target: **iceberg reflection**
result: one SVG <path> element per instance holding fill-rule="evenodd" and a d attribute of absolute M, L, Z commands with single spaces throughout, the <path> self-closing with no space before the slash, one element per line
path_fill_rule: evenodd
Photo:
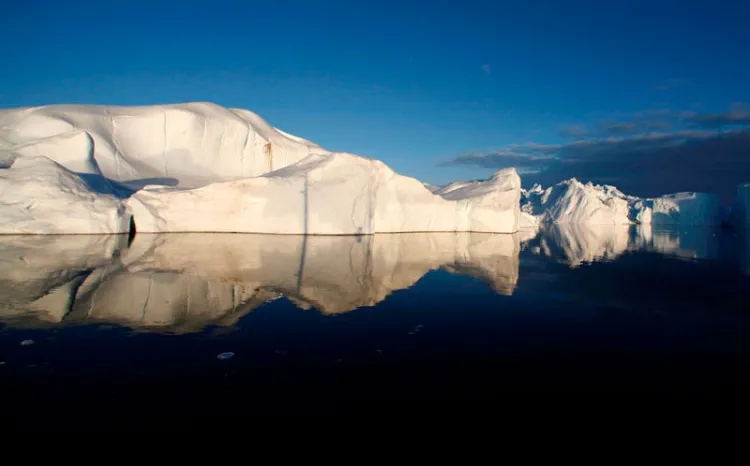
<path fill-rule="evenodd" d="M 42 321 L 81 323 L 115 323 L 135 328 L 175 332 L 199 331 L 208 325 L 229 325 L 269 300 L 284 296 L 301 308 L 315 308 L 325 314 L 342 313 L 381 302 L 393 291 L 410 287 L 428 272 L 439 268 L 480 278 L 500 294 L 511 295 L 518 280 L 520 242 L 517 235 L 470 233 L 417 233 L 362 236 L 288 236 L 233 234 L 187 234 L 137 235 L 131 247 L 112 242 L 118 237 L 77 237 L 31 245 L 0 238 L 0 272 L 6 268 L 15 273 L 5 274 L 0 289 L 7 304 L 0 309 L 1 319 L 9 321 L 24 317 L 27 325 Z"/>
<path fill-rule="evenodd" d="M 80 285 L 93 270 L 109 265 L 120 249 L 127 246 L 127 238 L 122 235 L 26 235 L 24 236 L 0 236 L 0 317 L 4 320 L 23 320 L 30 315 L 42 322 L 56 323 L 61 321 L 68 312 Z"/>
<path fill-rule="evenodd" d="M 722 230 L 708 227 L 683 227 L 679 228 L 657 227 L 650 225 L 592 225 L 570 224 L 549 224 L 541 227 L 538 235 L 527 242 L 525 247 L 535 254 L 542 255 L 567 264 L 572 267 L 587 263 L 613 260 L 626 253 L 640 251 L 653 252 L 685 259 L 718 259 Z"/>

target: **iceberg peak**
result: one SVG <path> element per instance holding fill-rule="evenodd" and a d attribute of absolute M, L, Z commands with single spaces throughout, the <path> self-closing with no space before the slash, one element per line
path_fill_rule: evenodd
<path fill-rule="evenodd" d="M 521 211 L 534 217 L 541 223 L 605 225 L 629 224 L 636 223 L 670 225 L 721 225 L 722 219 L 718 196 L 712 194 L 688 192 L 670 194 L 654 198 L 643 199 L 625 194 L 613 185 L 597 185 L 590 181 L 584 184 L 575 178 L 563 181 L 543 191 L 539 189 L 526 191 L 522 200 Z"/>

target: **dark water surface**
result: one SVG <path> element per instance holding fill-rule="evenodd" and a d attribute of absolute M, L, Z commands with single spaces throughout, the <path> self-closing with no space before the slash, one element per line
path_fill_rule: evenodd
<path fill-rule="evenodd" d="M 0 237 L 0 382 L 6 426 L 66 428 L 72 423 L 88 428 L 177 426 L 258 414 L 317 414 L 407 412 L 411 410 L 502 406 L 519 397 L 548 396 L 603 397 L 625 395 L 703 398 L 743 396 L 750 386 L 750 283 L 747 240 L 728 230 L 554 227 L 535 235 L 413 234 L 342 237 L 183 234 L 137 235 L 131 245 L 124 236 Z"/>

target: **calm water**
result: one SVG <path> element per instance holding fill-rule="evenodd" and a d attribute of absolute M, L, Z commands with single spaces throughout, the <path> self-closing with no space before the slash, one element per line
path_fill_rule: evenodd
<path fill-rule="evenodd" d="M 537 235 L 413 234 L 341 237 L 181 234 L 136 236 L 131 244 L 122 236 L 0 237 L 0 381 L 6 418 L 23 427 L 52 426 L 63 419 L 96 429 L 104 425 L 154 426 L 254 414 L 325 414 L 425 408 L 447 409 L 455 399 L 485 407 L 507 404 L 508 395 L 561 394 L 594 397 L 620 393 L 699 397 L 743 395 L 750 386 L 750 305 L 750 266 L 747 239 L 729 231 L 702 229 L 607 228 L 553 228 Z"/>

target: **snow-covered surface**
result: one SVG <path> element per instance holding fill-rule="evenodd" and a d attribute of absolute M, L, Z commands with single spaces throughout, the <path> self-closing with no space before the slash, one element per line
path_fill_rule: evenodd
<path fill-rule="evenodd" d="M 343 153 L 324 155 L 311 155 L 293 165 L 256 177 L 235 181 L 214 183 L 197 189 L 147 187 L 134 194 L 127 202 L 139 232 L 240 232 L 290 234 L 362 234 L 400 232 L 463 231 L 510 233 L 518 230 L 520 207 L 520 179 L 514 168 L 497 171 L 490 180 L 471 184 L 447 193 L 433 194 L 418 180 L 397 174 L 380 161 Z"/>
<path fill-rule="evenodd" d="M 117 323 L 135 328 L 177 332 L 199 331 L 206 325 L 229 325 L 269 300 L 284 296 L 302 308 L 314 307 L 326 314 L 337 314 L 383 301 L 394 291 L 410 287 L 428 272 L 439 268 L 480 278 L 500 294 L 512 294 L 518 280 L 520 247 L 518 236 L 472 233 L 416 233 L 399 235 L 345 236 L 303 236 L 196 234 L 137 235 L 131 245 L 115 252 L 116 236 L 69 237 L 64 241 L 55 241 L 55 237 L 0 237 L 0 268 L 5 306 L 0 306 L 3 320 L 19 321 L 25 316 L 27 322 L 34 319 L 81 323 L 100 322 Z M 51 312 L 39 303 L 44 295 L 57 297 Z"/>
<path fill-rule="evenodd" d="M 312 153 L 327 153 L 317 145 L 274 128 L 257 115 L 247 110 L 226 108 L 210 103 L 186 103 L 182 104 L 131 107 L 80 105 L 60 105 L 0 110 L 0 153 L 10 151 L 23 155 L 44 155 L 73 171 L 90 174 L 102 173 L 108 178 L 138 188 L 146 184 L 176 185 L 194 187 L 216 181 L 252 177 L 292 164 Z"/>
<path fill-rule="evenodd" d="M 522 212 L 534 217 L 541 223 L 601 225 L 627 225 L 632 223 L 662 225 L 719 225 L 723 222 L 718 195 L 688 192 L 671 194 L 655 198 L 642 199 L 624 194 L 613 186 L 588 183 L 584 184 L 575 179 L 570 179 L 545 189 L 538 185 L 522 193 Z"/>
<path fill-rule="evenodd" d="M 130 228 L 130 216 L 121 201 L 109 194 L 96 192 L 76 174 L 44 156 L 17 156 L 13 154 L 5 154 L 4 160 L 0 161 L 0 173 L 0 234 L 92 234 L 127 233 Z"/>
<path fill-rule="evenodd" d="M 550 223 L 610 225 L 631 223 L 628 217 L 629 211 L 628 203 L 614 187 L 593 185 L 590 183 L 584 184 L 575 179 L 570 179 L 543 190 L 539 185 L 524 193 L 522 211 L 538 218 L 539 222 Z"/>

